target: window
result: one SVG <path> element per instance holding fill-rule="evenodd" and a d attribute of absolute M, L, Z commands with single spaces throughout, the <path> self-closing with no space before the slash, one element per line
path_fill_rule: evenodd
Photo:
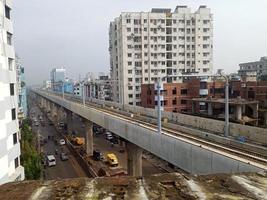
<path fill-rule="evenodd" d="M 131 19 L 126 19 L 126 23 L 131 23 Z"/>
<path fill-rule="evenodd" d="M 176 89 L 175 87 L 172 91 L 172 94 L 175 95 L 176 95 L 177 91 L 176 93 Z"/>
<path fill-rule="evenodd" d="M 181 100 L 181 104 L 184 104 L 182 105 L 187 104 L 187 101 L 185 100 Z"/>
<path fill-rule="evenodd" d="M 14 96 L 15 95 L 14 84 L 15 83 L 10 83 L 10 96 Z"/>
<path fill-rule="evenodd" d="M 12 58 L 8 58 L 8 62 L 9 70 L 11 70 L 12 72 L 13 68 L 13 59 Z"/>
<path fill-rule="evenodd" d="M 132 70 L 128 70 L 128 74 L 132 74 Z"/>
<path fill-rule="evenodd" d="M 14 108 L 11 110 L 12 120 L 16 120 L 16 109 Z"/>
<path fill-rule="evenodd" d="M 11 18 L 11 9 L 7 6 L 5 6 L 5 17 L 9 19 Z"/>
<path fill-rule="evenodd" d="M 144 19 L 144 23 L 147 23 L 147 19 Z"/>
<path fill-rule="evenodd" d="M 131 32 L 131 28 L 127 28 L 127 32 Z"/>
<path fill-rule="evenodd" d="M 8 32 L 7 33 L 7 43 L 8 45 L 12 45 L 12 34 Z"/>
<path fill-rule="evenodd" d="M 15 158 L 14 162 L 15 164 L 15 169 L 19 167 L 19 158 L 17 158 L 19 157 Z"/>
<path fill-rule="evenodd" d="M 17 144 L 18 140 L 17 135 L 17 133 L 14 133 L 13 136 L 13 145 Z"/>
<path fill-rule="evenodd" d="M 131 98 L 134 96 L 131 94 L 129 94 L 128 97 Z"/>
<path fill-rule="evenodd" d="M 176 105 L 176 99 L 173 99 L 172 102 L 173 105 Z"/>
<path fill-rule="evenodd" d="M 132 57 L 132 54 L 130 53 L 128 53 L 128 57 Z"/>
<path fill-rule="evenodd" d="M 132 62 L 128 62 L 128 66 L 131 66 L 132 64 Z"/>
<path fill-rule="evenodd" d="M 187 95 L 187 89 L 181 89 L 181 95 Z"/>

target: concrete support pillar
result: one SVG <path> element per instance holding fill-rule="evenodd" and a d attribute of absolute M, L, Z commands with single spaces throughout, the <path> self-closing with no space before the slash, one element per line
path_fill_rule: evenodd
<path fill-rule="evenodd" d="M 139 147 L 132 143 L 128 142 L 126 142 L 127 160 L 127 171 L 129 176 L 142 176 L 142 155 L 143 149 Z"/>
<path fill-rule="evenodd" d="M 195 102 L 192 102 L 192 114 L 195 114 L 196 110 L 196 106 Z"/>
<path fill-rule="evenodd" d="M 41 108 L 45 107 L 44 106 L 44 98 L 41 97 Z"/>
<path fill-rule="evenodd" d="M 236 105 L 235 110 L 235 116 L 236 120 L 242 120 L 242 105 Z"/>
<path fill-rule="evenodd" d="M 85 136 L 85 144 L 86 152 L 88 156 L 92 156 L 93 154 L 93 124 L 92 122 L 88 120 L 84 120 L 85 127 L 85 131 L 86 135 Z"/>
<path fill-rule="evenodd" d="M 72 112 L 68 110 L 66 112 L 67 117 L 66 115 L 66 121 L 68 128 L 67 126 L 68 130 L 68 134 L 71 134 L 72 132 Z"/>
<path fill-rule="evenodd" d="M 212 116 L 213 114 L 213 112 L 212 103 L 208 103 L 208 116 Z"/>
<path fill-rule="evenodd" d="M 267 126 L 267 111 L 265 111 L 264 114 L 264 124 L 266 128 Z"/>
<path fill-rule="evenodd" d="M 55 126 L 58 122 L 58 110 L 56 105 L 54 104 L 53 105 L 52 119 L 53 119 Z"/>

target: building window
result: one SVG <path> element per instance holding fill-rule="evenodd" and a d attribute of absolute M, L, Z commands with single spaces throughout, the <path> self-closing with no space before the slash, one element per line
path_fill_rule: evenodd
<path fill-rule="evenodd" d="M 11 9 L 7 6 L 5 6 L 5 17 L 9 19 L 11 18 Z"/>
<path fill-rule="evenodd" d="M 173 105 L 176 105 L 176 99 L 173 99 L 172 102 Z"/>
<path fill-rule="evenodd" d="M 19 157 L 15 158 L 14 162 L 15 164 L 15 169 L 19 167 L 19 158 L 17 158 Z"/>
<path fill-rule="evenodd" d="M 187 104 L 187 101 L 185 100 L 181 100 L 181 104 L 183 105 Z"/>
<path fill-rule="evenodd" d="M 13 68 L 13 59 L 12 58 L 8 58 L 8 62 L 9 70 L 11 70 L 12 72 Z"/>
<path fill-rule="evenodd" d="M 14 84 L 15 83 L 10 83 L 10 96 L 14 96 L 15 95 Z"/>
<path fill-rule="evenodd" d="M 7 43 L 8 45 L 12 45 L 12 34 L 8 32 L 7 33 Z"/>
<path fill-rule="evenodd" d="M 175 95 L 177 94 L 176 88 L 175 88 L 172 90 L 172 94 Z"/>
<path fill-rule="evenodd" d="M 17 133 L 14 133 L 13 136 L 13 145 L 17 144 L 18 140 L 17 135 Z"/>
<path fill-rule="evenodd" d="M 126 23 L 131 23 L 131 19 L 126 19 Z"/>
<path fill-rule="evenodd" d="M 11 110 L 12 120 L 16 120 L 16 109 L 14 108 Z"/>
<path fill-rule="evenodd" d="M 187 89 L 181 89 L 181 95 L 187 95 Z"/>

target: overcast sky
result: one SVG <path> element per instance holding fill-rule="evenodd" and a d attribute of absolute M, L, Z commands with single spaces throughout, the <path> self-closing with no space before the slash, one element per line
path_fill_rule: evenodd
<path fill-rule="evenodd" d="M 239 62 L 253 61 L 267 55 L 267 0 L 261 0 L 181 0 L 177 1 L 173 0 L 44 0 L 13 0 L 14 7 L 13 12 L 13 17 L 15 33 L 15 46 L 17 54 L 21 57 L 21 61 L 25 68 L 27 83 L 32 84 L 42 83 L 43 79 L 48 79 L 51 68 L 61 66 L 66 68 L 68 77 L 78 79 L 80 73 L 82 77 L 86 72 L 93 72 L 97 75 L 98 72 L 109 72 L 108 33 L 109 23 L 123 11 L 150 11 L 152 7 L 161 7 L 174 9 L 177 5 L 188 5 L 194 11 L 201 5 L 206 5 L 211 8 L 214 15 L 214 68 L 224 68 L 226 72 L 233 72 L 237 70 Z"/>

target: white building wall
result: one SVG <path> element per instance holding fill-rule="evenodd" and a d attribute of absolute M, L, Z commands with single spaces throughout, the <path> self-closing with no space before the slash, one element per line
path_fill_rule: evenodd
<path fill-rule="evenodd" d="M 183 74 L 197 74 L 208 75 L 212 74 L 213 68 L 213 16 L 208 8 L 202 6 L 193 14 L 189 8 L 185 7 L 177 7 L 174 12 L 164 11 L 163 13 L 155 12 L 124 12 L 110 24 L 110 57 L 113 98 L 114 101 L 126 104 L 140 105 L 141 101 L 141 84 L 147 84 L 154 83 L 159 78 L 163 79 L 163 82 L 181 82 Z"/>
<path fill-rule="evenodd" d="M 20 161 L 20 145 L 18 137 L 15 145 L 13 139 L 13 134 L 19 132 L 19 126 L 17 116 L 18 107 L 17 86 L 15 62 L 15 54 L 12 39 L 8 41 L 7 36 L 7 31 L 13 36 L 13 30 L 12 21 L 7 18 L 7 12 L 5 12 L 5 6 L 9 7 L 11 12 L 12 0 L 6 1 L 0 1 L 0 92 L 0 157 L 0 184 L 12 181 L 24 179 L 24 170 L 22 166 L 20 166 L 20 162 L 19 160 L 18 165 L 15 169 L 15 160 L 17 157 Z M 10 90 L 10 83 L 14 83 L 14 95 L 11 95 Z M 16 118 L 12 120 L 12 109 L 16 109 Z"/>

